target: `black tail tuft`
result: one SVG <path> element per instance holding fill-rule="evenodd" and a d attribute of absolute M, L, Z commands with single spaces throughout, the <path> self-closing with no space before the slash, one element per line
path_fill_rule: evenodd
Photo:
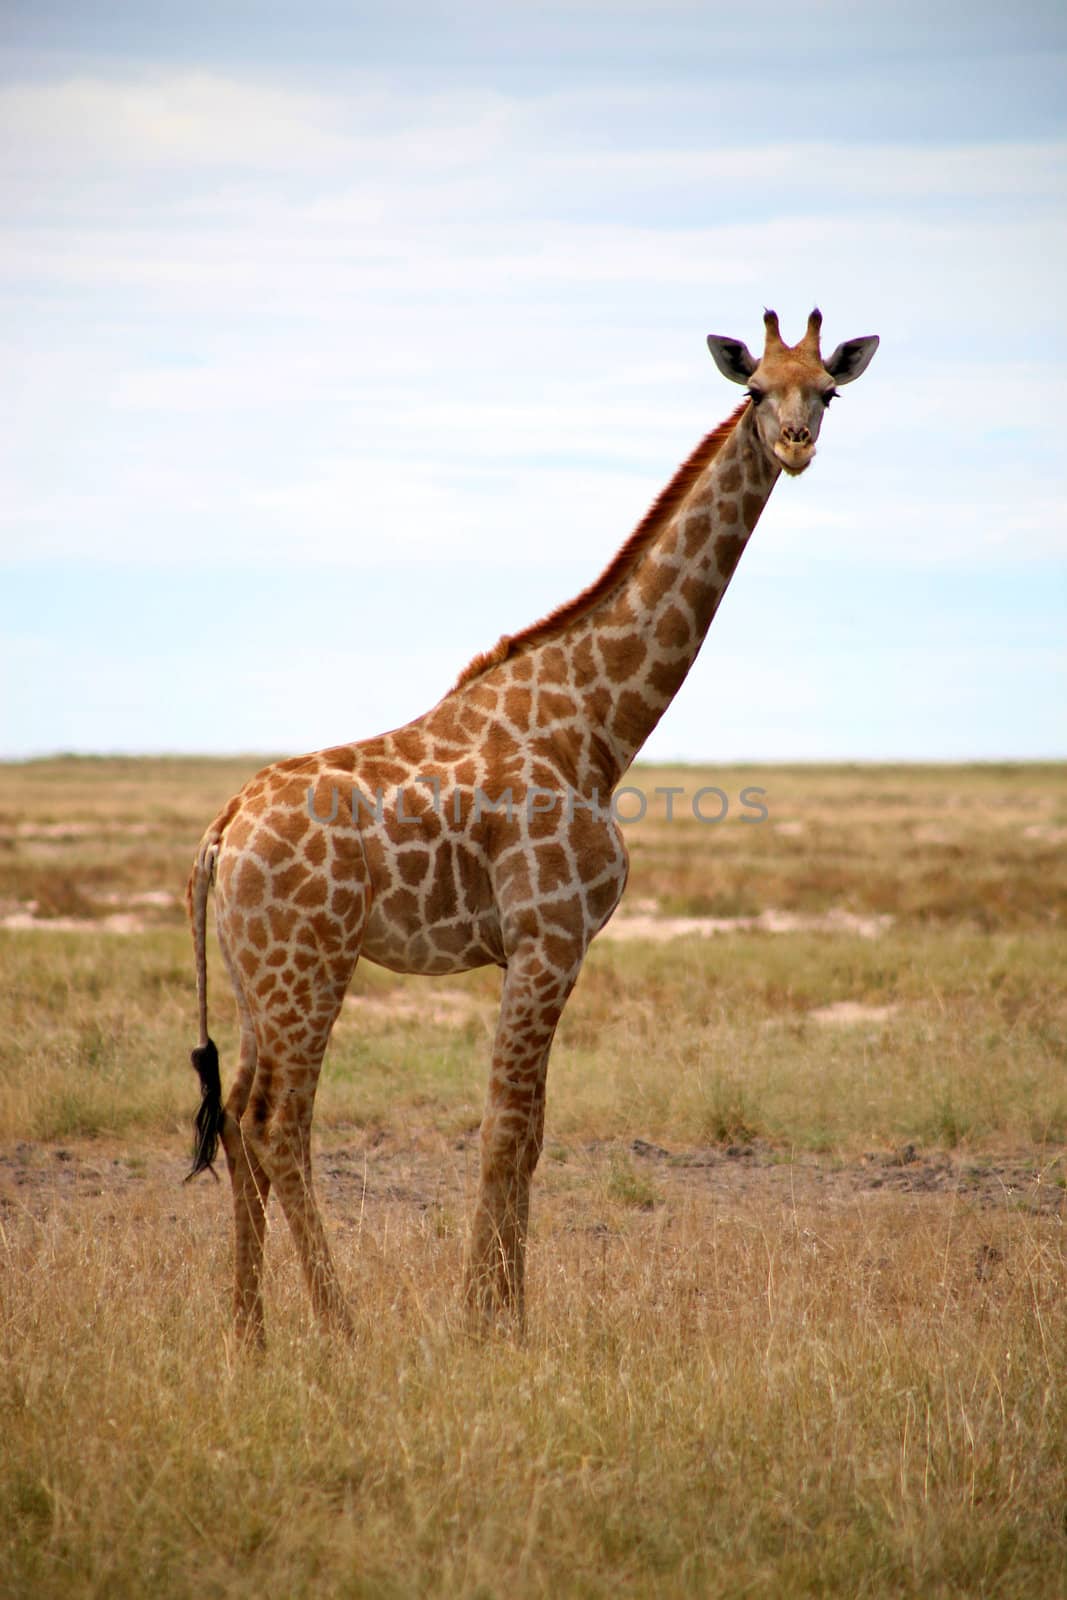
<path fill-rule="evenodd" d="M 209 1170 L 218 1182 L 214 1166 L 223 1119 L 219 1058 L 215 1043 L 209 1039 L 206 1044 L 191 1051 L 191 1061 L 199 1076 L 201 1088 L 201 1104 L 195 1119 L 195 1135 L 193 1151 L 193 1166 L 184 1181 L 188 1181 L 204 1170 Z"/>

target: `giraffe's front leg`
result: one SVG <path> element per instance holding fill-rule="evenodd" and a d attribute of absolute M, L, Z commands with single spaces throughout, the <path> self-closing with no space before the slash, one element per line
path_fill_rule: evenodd
<path fill-rule="evenodd" d="M 493 1054 L 485 1114 L 482 1125 L 480 1183 L 469 1243 L 465 1295 L 472 1326 L 480 1331 L 501 1315 L 512 1319 L 521 1330 L 524 1317 L 524 1269 L 531 1180 L 542 1149 L 547 1063 L 555 1027 L 578 974 L 582 952 L 577 949 L 561 971 L 559 963 L 550 964 L 535 944 L 509 961 Z"/>

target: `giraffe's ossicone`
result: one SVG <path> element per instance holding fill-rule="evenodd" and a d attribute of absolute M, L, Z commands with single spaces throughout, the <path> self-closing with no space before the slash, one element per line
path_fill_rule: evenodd
<path fill-rule="evenodd" d="M 202 1087 L 193 1172 L 211 1165 L 221 1137 L 233 1187 L 236 1239 L 236 1321 L 242 1338 L 263 1339 L 261 1276 L 267 1200 L 273 1187 L 288 1219 L 316 1311 L 347 1330 L 352 1324 L 313 1193 L 311 1154 L 312 1107 L 326 1045 L 360 955 L 400 973 L 444 974 L 495 963 L 505 974 L 481 1133 L 481 1170 L 466 1267 L 466 1300 L 477 1322 L 504 1311 L 522 1319 L 530 1184 L 542 1147 L 547 1062 L 555 1029 L 591 941 L 618 905 L 627 877 L 627 851 L 609 805 L 612 792 L 684 681 L 778 475 L 806 470 L 830 399 L 865 369 L 879 341 L 873 337 L 848 341 L 823 360 L 816 311 L 796 347 L 783 344 L 774 312 L 767 312 L 764 354 L 758 362 L 740 341 L 710 336 L 708 345 L 721 372 L 747 388 L 744 404 L 700 443 L 593 586 L 547 617 L 474 660 L 436 707 L 398 731 L 277 763 L 256 774 L 210 825 L 199 847 L 187 890 L 197 968 L 201 1043 L 192 1056 Z M 242 1035 L 236 1075 L 223 1104 L 217 1054 L 207 1029 L 205 923 L 213 883 L 220 950 L 236 997 Z"/>

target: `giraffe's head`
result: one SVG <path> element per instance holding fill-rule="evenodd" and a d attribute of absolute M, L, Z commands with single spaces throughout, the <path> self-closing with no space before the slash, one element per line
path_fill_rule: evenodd
<path fill-rule="evenodd" d="M 803 340 L 789 348 L 780 336 L 777 314 L 769 309 L 764 316 L 766 335 L 763 356 L 758 362 L 742 341 L 709 334 L 707 343 L 720 372 L 730 380 L 746 387 L 753 404 L 759 438 L 773 461 L 794 476 L 804 471 L 813 457 L 822 418 L 839 385 L 851 382 L 864 372 L 879 343 L 877 335 L 844 341 L 825 362 L 820 351 L 821 311 L 811 312 Z"/>

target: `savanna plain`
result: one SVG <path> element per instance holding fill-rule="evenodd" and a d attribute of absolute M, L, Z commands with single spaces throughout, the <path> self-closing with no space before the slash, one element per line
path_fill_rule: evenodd
<path fill-rule="evenodd" d="M 272 1207 L 267 1269 L 268 1351 L 254 1358 L 232 1344 L 229 1183 L 183 1183 L 198 1089 L 187 1055 L 196 1037 L 192 958 L 180 895 L 201 829 L 257 761 L 64 759 L 0 766 L 0 1582 L 0 1593 L 21 1596 L 875 1596 L 1061 1596 L 1067 1593 L 1067 1331 L 1064 1234 L 1067 1127 L 1067 768 L 1060 766 L 636 769 L 631 881 L 620 913 L 594 946 L 558 1033 L 549 1076 L 546 1146 L 534 1192 L 527 1337 L 468 1338 L 459 1307 L 464 1230 L 477 1172 L 477 1132 L 500 975 L 409 981 L 361 964 L 331 1043 L 318 1096 L 315 1159 L 320 1198 L 359 1331 L 349 1347 L 314 1327 L 284 1225 Z M 237 1030 L 229 988 L 212 943 L 209 1002 L 227 1079 Z M 693 816 L 692 796 L 713 784 L 730 804 L 718 825 Z M 763 820 L 739 796 L 762 788 Z"/>

